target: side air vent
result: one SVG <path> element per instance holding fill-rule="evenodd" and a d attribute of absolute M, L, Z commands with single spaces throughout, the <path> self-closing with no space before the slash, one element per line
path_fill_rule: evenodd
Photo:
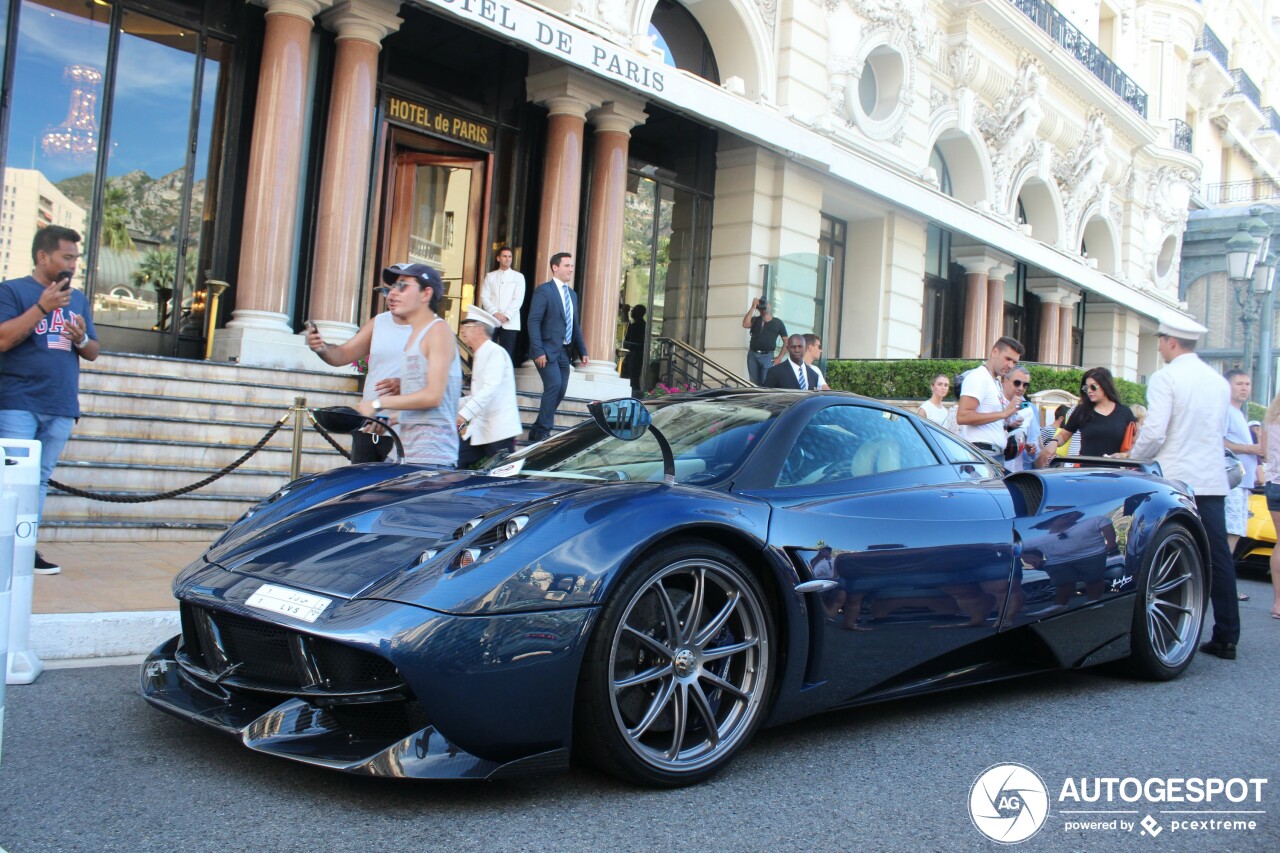
<path fill-rule="evenodd" d="M 1021 517 L 1026 516 L 1033 516 L 1039 513 L 1044 497 L 1044 489 L 1042 480 L 1034 474 L 1018 472 L 1006 477 L 1005 483 L 1013 499 L 1017 515 Z"/>

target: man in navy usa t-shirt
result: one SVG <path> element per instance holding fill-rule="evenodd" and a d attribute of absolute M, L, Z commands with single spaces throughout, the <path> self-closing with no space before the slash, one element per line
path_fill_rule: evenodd
<path fill-rule="evenodd" d="M 39 512 L 42 516 L 48 481 L 80 413 L 78 399 L 79 359 L 96 360 L 100 350 L 85 294 L 69 286 L 79 258 L 79 233 L 56 225 L 38 229 L 32 247 L 33 275 L 0 283 L 0 379 L 0 437 L 42 441 Z M 56 574 L 60 569 L 36 553 L 35 573 Z"/>

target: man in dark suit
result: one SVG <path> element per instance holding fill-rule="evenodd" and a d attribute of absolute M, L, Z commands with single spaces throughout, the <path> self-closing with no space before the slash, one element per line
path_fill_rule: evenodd
<path fill-rule="evenodd" d="M 539 441 L 548 437 L 553 426 L 555 411 L 564 398 L 571 373 L 571 360 L 576 359 L 583 368 L 588 362 L 585 342 L 580 327 L 580 302 L 570 284 L 575 269 L 570 253 L 561 252 L 553 255 L 550 262 L 552 278 L 536 288 L 531 299 L 528 328 L 530 352 L 542 380 L 543 390 L 539 414 L 528 435 L 530 441 Z"/>
<path fill-rule="evenodd" d="M 820 380 L 816 371 L 805 363 L 804 357 L 807 347 L 804 335 L 790 335 L 787 341 L 788 359 L 770 368 L 765 375 L 764 387 L 769 388 L 816 390 L 820 387 Z"/>

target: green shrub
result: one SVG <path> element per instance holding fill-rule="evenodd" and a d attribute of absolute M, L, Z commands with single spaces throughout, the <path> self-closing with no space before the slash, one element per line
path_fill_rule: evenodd
<path fill-rule="evenodd" d="M 906 359 L 889 361 L 832 360 L 828 363 L 825 375 L 830 388 L 854 392 L 878 399 L 928 399 L 931 395 L 930 382 L 939 372 L 954 379 L 956 375 L 981 363 L 974 360 L 950 359 Z M 1078 395 L 1084 371 L 1079 369 L 1061 369 L 1029 364 L 1033 393 L 1050 389 L 1062 389 Z M 1144 385 L 1117 378 L 1115 382 L 1122 401 L 1125 405 L 1146 404 Z M 952 398 L 959 390 L 952 388 Z"/>

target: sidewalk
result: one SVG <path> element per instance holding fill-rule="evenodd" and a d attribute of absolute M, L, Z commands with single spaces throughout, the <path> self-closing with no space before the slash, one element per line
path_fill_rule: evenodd
<path fill-rule="evenodd" d="M 174 542 L 42 543 L 37 547 L 46 558 L 62 567 L 61 574 L 34 576 L 31 634 L 31 649 L 44 661 L 142 655 L 179 631 L 177 604 L 170 591 L 173 577 L 207 549 L 209 540 Z"/>

